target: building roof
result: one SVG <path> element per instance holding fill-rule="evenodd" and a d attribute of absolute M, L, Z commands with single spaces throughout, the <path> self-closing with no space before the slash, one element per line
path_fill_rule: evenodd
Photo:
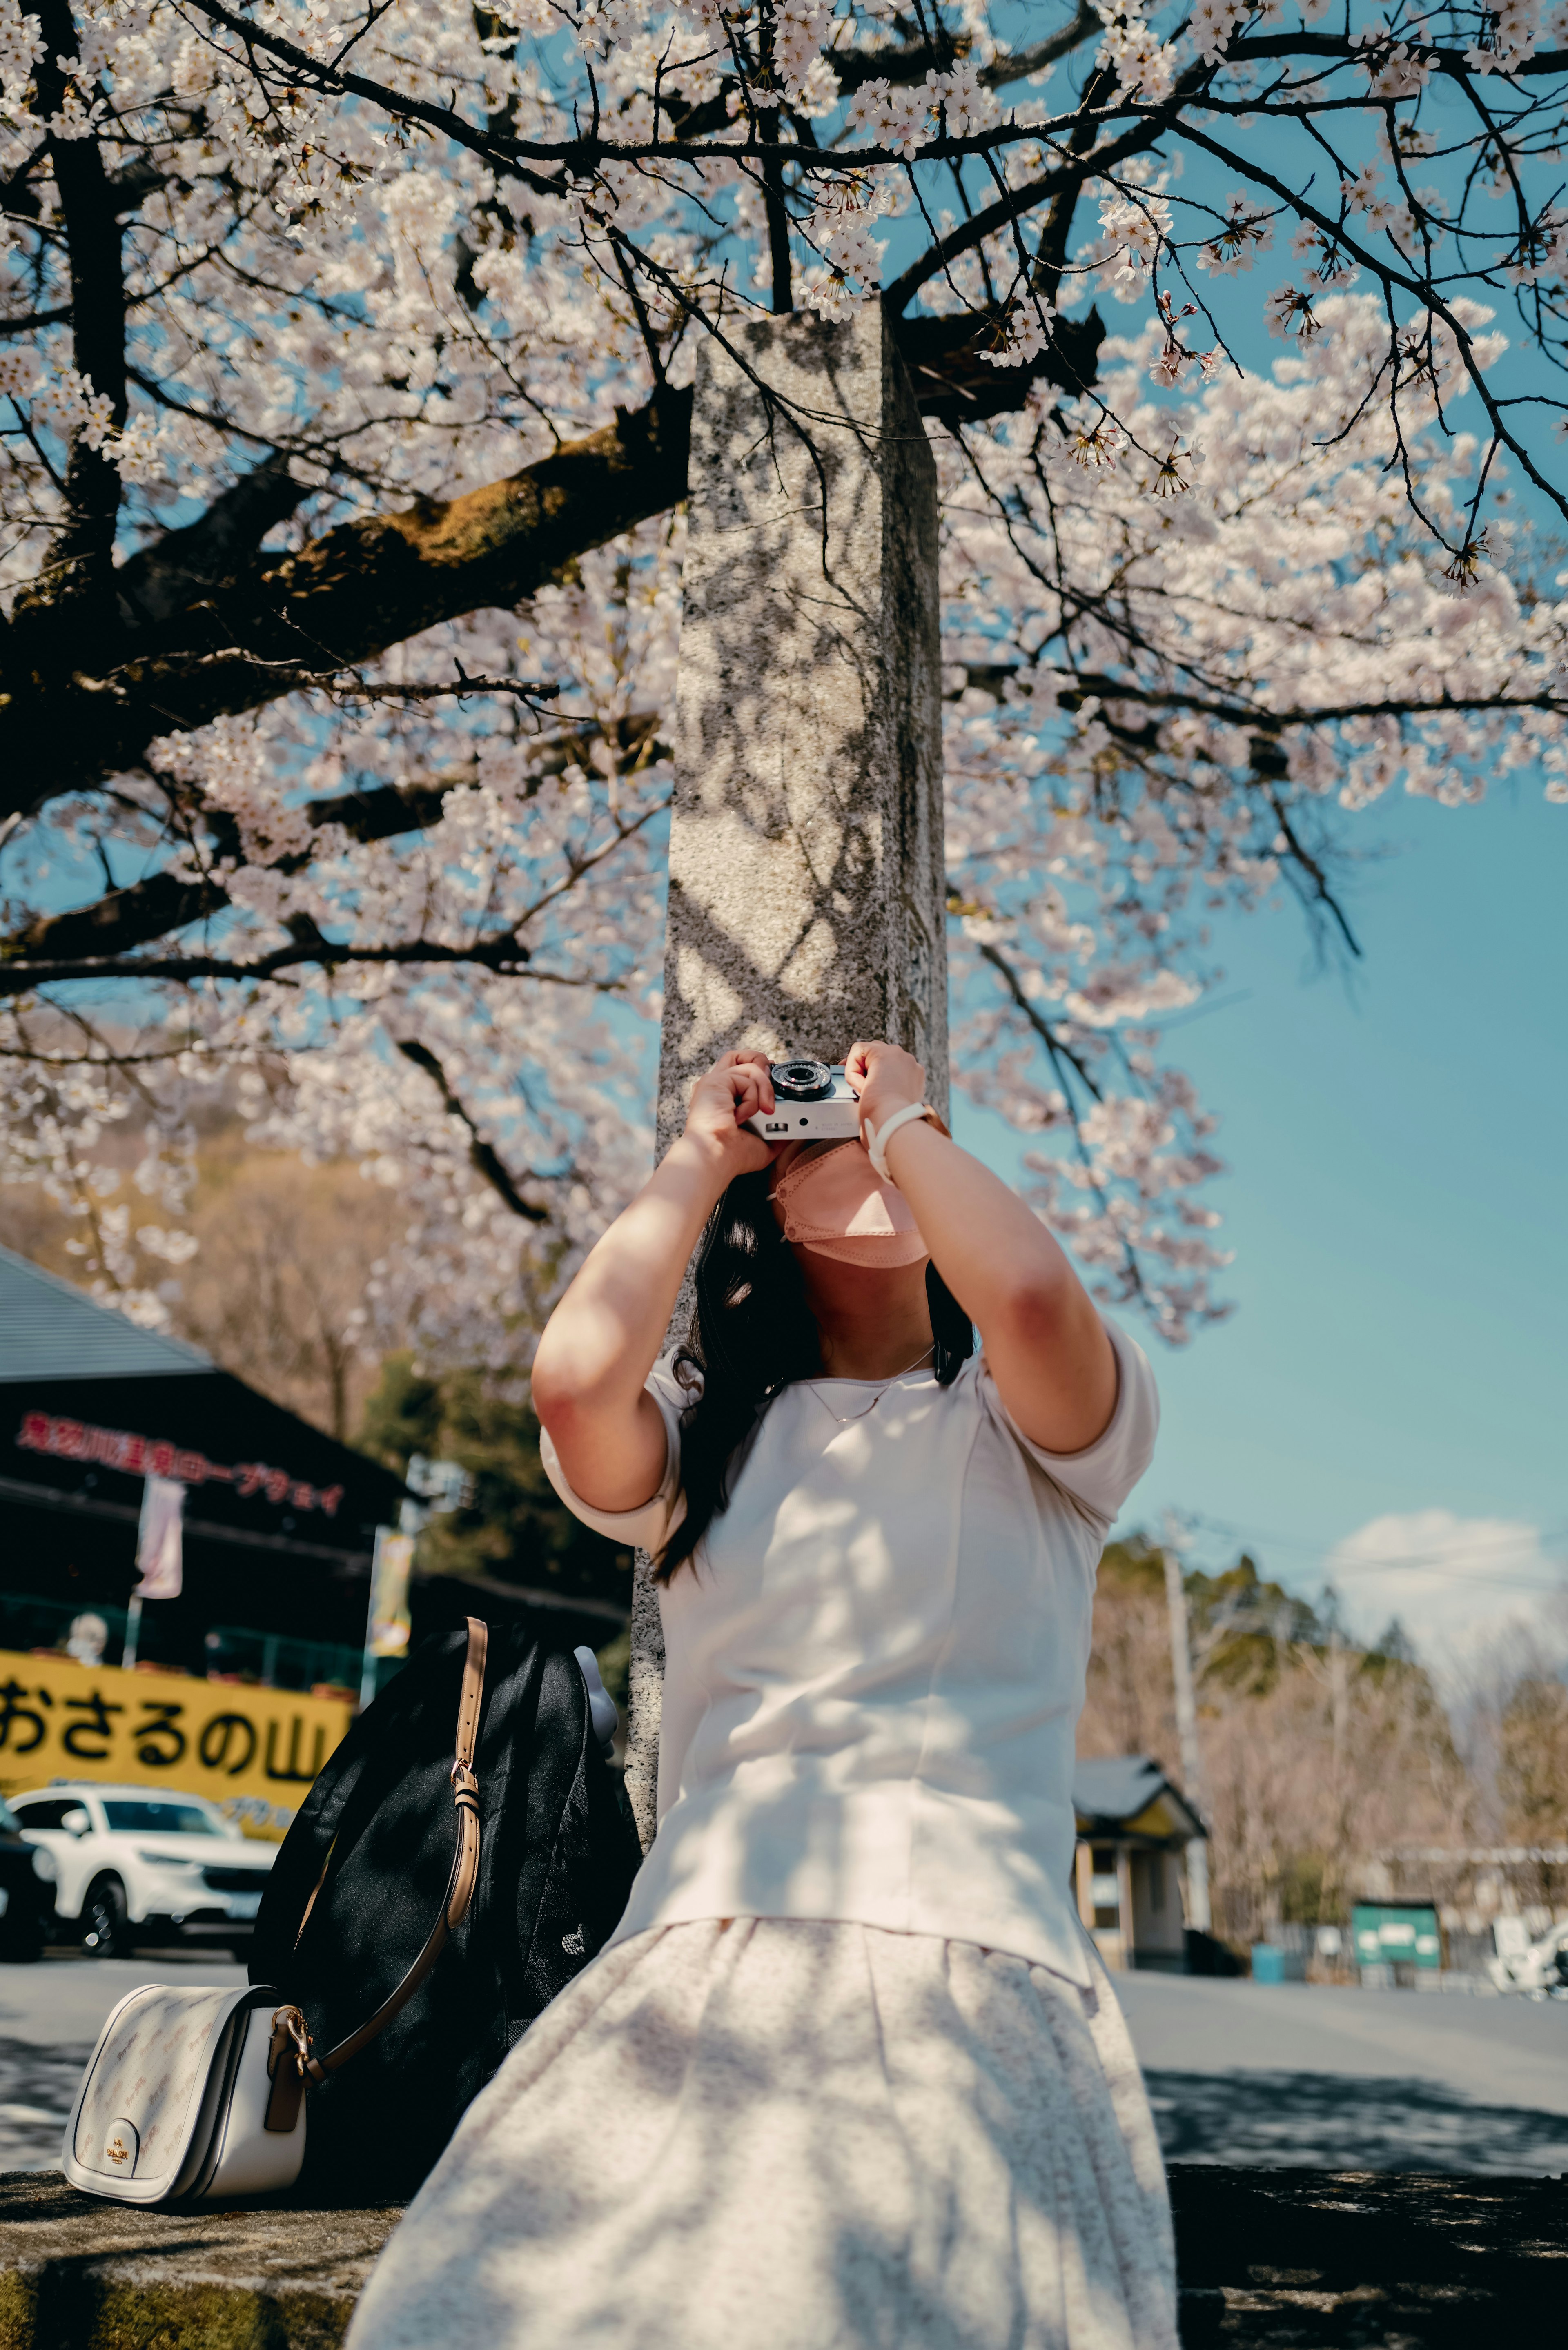
<path fill-rule="evenodd" d="M 1073 1785 L 1074 1802 L 1080 1833 L 1126 1834 L 1156 1842 L 1184 1842 L 1208 1833 L 1195 1808 L 1153 1759 L 1141 1755 L 1079 1759 L 1075 1765 Z"/>
<path fill-rule="evenodd" d="M 211 1371 L 214 1367 L 210 1357 L 184 1342 L 140 1328 L 118 1311 L 99 1305 L 72 1284 L 0 1247 L 0 1382 L 45 1379 L 144 1378 Z"/>

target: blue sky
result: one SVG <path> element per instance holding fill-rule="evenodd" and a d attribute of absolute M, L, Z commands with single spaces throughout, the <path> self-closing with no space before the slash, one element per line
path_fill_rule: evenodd
<path fill-rule="evenodd" d="M 1352 840 L 1390 852 L 1360 866 L 1348 897 L 1366 957 L 1352 981 L 1315 969 L 1294 907 L 1230 920 L 1216 934 L 1224 980 L 1168 1042 L 1222 1120 L 1217 1145 L 1231 1172 L 1210 1188 L 1236 1260 L 1220 1284 L 1237 1312 L 1180 1353 L 1148 1341 L 1165 1405 L 1159 1451 L 1122 1521 L 1155 1529 L 1167 1505 L 1202 1515 L 1189 1555 L 1205 1565 L 1231 1557 L 1243 1536 L 1267 1573 L 1311 1593 L 1332 1573 L 1353 1624 L 1371 1635 L 1397 1610 L 1428 1651 L 1464 1648 L 1556 1583 L 1568 1551 L 1568 1346 L 1563 1336 L 1568 1284 L 1568 808 L 1546 806 L 1528 776 L 1476 808 L 1448 809 L 1394 795 L 1350 824 Z M 1009 1173 L 1016 1159 L 1004 1128 L 971 1116 L 960 1136 Z"/>

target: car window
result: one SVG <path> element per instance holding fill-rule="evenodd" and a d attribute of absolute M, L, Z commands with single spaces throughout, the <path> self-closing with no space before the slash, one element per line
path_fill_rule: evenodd
<path fill-rule="evenodd" d="M 74 1796 L 67 1799 L 49 1799 L 28 1803 L 18 1803 L 15 1808 L 16 1825 L 26 1831 L 59 1830 L 67 1813 L 84 1809 L 79 1798 Z"/>
<path fill-rule="evenodd" d="M 104 1800 L 103 1807 L 110 1832 L 154 1833 L 219 1837 L 224 1833 L 205 1812 L 193 1805 L 169 1801 L 139 1801 Z"/>

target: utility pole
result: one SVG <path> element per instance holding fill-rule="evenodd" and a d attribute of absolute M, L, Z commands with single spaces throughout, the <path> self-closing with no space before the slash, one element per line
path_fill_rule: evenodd
<path fill-rule="evenodd" d="M 1199 1747 L 1189 1625 L 1180 1547 L 1181 1529 L 1175 1512 L 1166 1512 L 1163 1555 L 1168 1609 L 1174 1690 L 1185 1792 L 1201 1814 L 1205 1809 L 1201 1762 Z M 1186 1849 L 1189 1926 L 1208 1934 L 1211 1927 L 1207 1843 L 1201 1836 L 1190 1839 Z"/>
<path fill-rule="evenodd" d="M 1329 1684 L 1332 1737 L 1333 1893 L 1337 1902 L 1341 1895 L 1347 1840 L 1345 1766 L 1345 1720 L 1348 1665 L 1337 1594 L 1330 1585 L 1325 1596 L 1329 1616 Z"/>

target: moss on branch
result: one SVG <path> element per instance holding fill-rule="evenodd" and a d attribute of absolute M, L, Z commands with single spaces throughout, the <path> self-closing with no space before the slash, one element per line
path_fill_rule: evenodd
<path fill-rule="evenodd" d="M 581 555 L 677 504 L 685 494 L 691 393 L 663 387 L 648 404 L 504 479 L 446 502 L 424 498 L 401 513 L 343 523 L 290 556 L 262 554 L 154 625 L 106 631 L 85 660 L 78 618 L 64 606 L 35 605 L 13 620 L 0 645 L 0 817 L 138 765 L 154 739 L 259 706 L 303 685 L 327 682 L 420 631 L 487 606 L 514 607 Z"/>

